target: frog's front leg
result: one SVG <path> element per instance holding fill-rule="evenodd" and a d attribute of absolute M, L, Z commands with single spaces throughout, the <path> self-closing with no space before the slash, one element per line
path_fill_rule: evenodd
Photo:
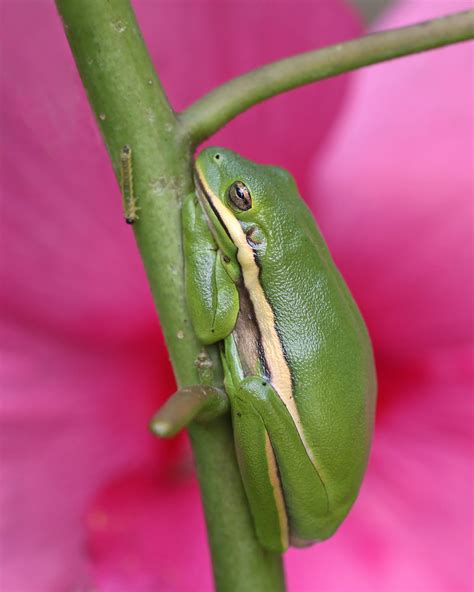
<path fill-rule="evenodd" d="M 334 531 L 331 521 L 326 487 L 306 450 L 292 418 L 286 407 L 270 383 L 258 376 L 244 378 L 236 387 L 225 385 L 230 399 L 235 442 L 241 474 L 255 524 L 258 538 L 263 546 L 274 551 L 284 551 L 290 543 L 299 547 L 327 537 Z"/>
<path fill-rule="evenodd" d="M 185 286 L 188 309 L 194 329 L 200 341 L 206 344 L 210 344 L 223 340 L 234 328 L 239 309 L 239 300 L 236 286 L 228 271 L 229 260 L 220 251 L 210 232 L 207 222 L 194 194 L 189 194 L 184 202 L 182 213 L 184 257 L 185 261 Z"/>
<path fill-rule="evenodd" d="M 233 263 L 229 257 L 224 258 L 212 236 L 201 208 L 198 204 L 194 194 L 190 194 L 185 199 L 182 212 L 183 238 L 185 265 L 185 288 L 188 309 L 195 332 L 201 341 L 208 344 L 223 340 L 233 330 L 239 310 L 238 293 L 234 282 L 228 272 Z M 170 438 L 193 421 L 210 421 L 227 411 L 228 403 L 225 393 L 208 385 L 197 385 L 181 389 L 168 399 L 151 421 L 150 427 L 157 436 Z"/>

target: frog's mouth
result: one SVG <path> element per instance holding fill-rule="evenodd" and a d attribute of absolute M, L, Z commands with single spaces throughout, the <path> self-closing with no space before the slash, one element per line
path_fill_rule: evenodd
<path fill-rule="evenodd" d="M 215 203 L 217 198 L 212 195 L 208 187 L 204 185 L 202 180 L 198 173 L 194 173 L 194 182 L 196 190 L 196 195 L 209 223 L 214 226 L 218 223 L 228 236 L 231 241 L 232 239 L 230 233 L 224 221 L 221 213 Z"/>
<path fill-rule="evenodd" d="M 231 230 L 234 225 L 234 234 L 236 222 L 240 229 L 240 224 L 232 213 L 212 191 L 199 174 L 196 169 L 194 176 L 194 183 L 198 202 L 203 212 L 212 235 L 217 245 L 224 255 L 231 257 L 235 257 L 237 247 Z"/>

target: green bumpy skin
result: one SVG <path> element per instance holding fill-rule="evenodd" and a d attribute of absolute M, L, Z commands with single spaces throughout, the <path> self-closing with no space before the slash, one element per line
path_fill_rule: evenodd
<path fill-rule="evenodd" d="M 330 537 L 342 522 L 356 499 L 367 464 L 373 428 L 376 397 L 376 377 L 371 343 L 362 317 L 332 258 L 309 210 L 301 198 L 291 174 L 277 167 L 259 165 L 223 148 L 208 148 L 201 152 L 195 163 L 196 194 L 188 196 L 183 206 L 183 231 L 186 277 L 186 293 L 190 316 L 198 337 L 206 344 L 221 342 L 226 391 L 230 401 L 237 458 L 258 537 L 263 546 L 274 551 L 284 551 L 289 545 L 302 546 Z M 236 181 L 246 187 L 249 201 L 243 209 L 231 198 Z"/>

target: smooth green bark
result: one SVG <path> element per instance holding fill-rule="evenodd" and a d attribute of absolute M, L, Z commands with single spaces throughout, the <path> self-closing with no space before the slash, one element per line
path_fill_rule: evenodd
<path fill-rule="evenodd" d="M 181 386 L 196 384 L 202 375 L 198 370 L 198 356 L 204 350 L 193 334 L 185 306 L 180 216 L 181 199 L 192 189 L 191 164 L 191 150 L 170 106 L 152 65 L 128 0 L 57 0 L 57 4 L 76 63 L 117 175 L 119 176 L 120 150 L 126 143 L 132 147 L 135 194 L 139 201 L 139 220 L 134 225 L 135 234 L 172 361 L 177 382 Z M 194 425 L 189 430 L 200 483 L 217 589 L 224 592 L 256 590 L 272 592 L 284 589 L 281 556 L 264 551 L 256 540 L 235 457 L 230 420 L 228 416 L 204 426 Z M 220 369 L 217 364 L 216 379 L 220 379 Z M 211 348 L 210 359 L 217 359 Z"/>

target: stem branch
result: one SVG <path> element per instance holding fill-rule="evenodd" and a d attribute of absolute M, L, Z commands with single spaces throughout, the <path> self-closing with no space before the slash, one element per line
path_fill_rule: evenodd
<path fill-rule="evenodd" d="M 297 87 L 373 64 L 467 40 L 474 38 L 474 10 L 470 10 L 405 27 L 368 35 L 358 39 L 289 57 L 255 69 L 218 87 L 194 103 L 180 114 L 180 119 L 191 139 L 193 145 L 197 145 L 217 131 L 236 116 L 252 106 L 273 96 Z"/>

